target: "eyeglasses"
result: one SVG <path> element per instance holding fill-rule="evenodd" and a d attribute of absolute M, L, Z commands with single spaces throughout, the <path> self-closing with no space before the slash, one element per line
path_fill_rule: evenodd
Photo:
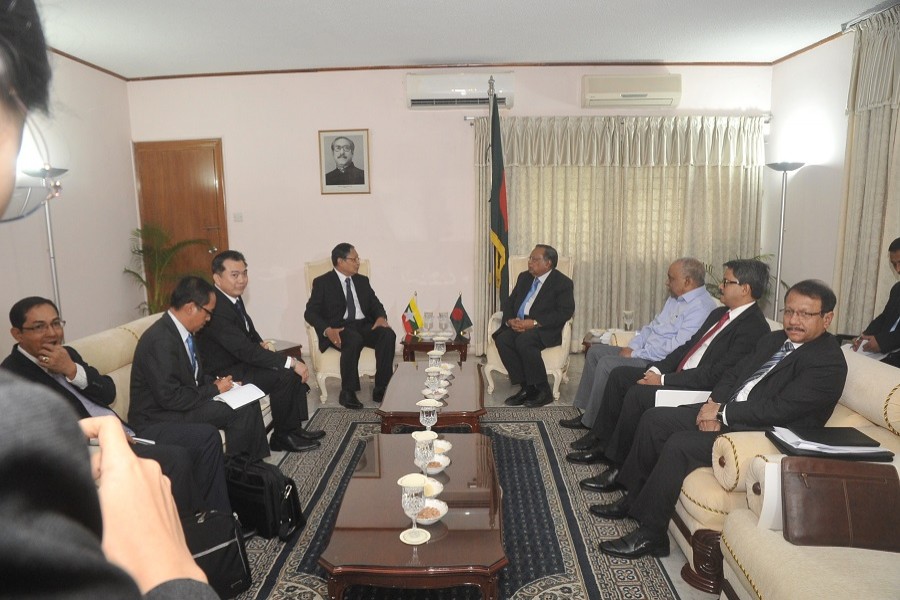
<path fill-rule="evenodd" d="M 529 256 L 528 258 L 528 262 L 531 263 L 542 262 L 547 260 L 544 256 L 540 256 L 536 257 Z"/>
<path fill-rule="evenodd" d="M 722 279 L 721 281 L 721 285 L 722 287 L 726 287 L 729 285 L 741 285 L 740 281 L 734 280 Z"/>
<path fill-rule="evenodd" d="M 29 327 L 21 327 L 20 330 L 25 331 L 32 331 L 39 334 L 43 334 L 51 327 L 55 330 L 62 331 L 66 323 L 64 320 L 56 319 L 49 323 L 40 322 L 33 326 Z"/>
<path fill-rule="evenodd" d="M 198 304 L 197 306 L 202 310 L 207 313 L 207 315 L 211 318 L 213 317 L 213 313 L 210 310 L 203 306 Z"/>
<path fill-rule="evenodd" d="M 350 257 L 344 257 L 343 260 L 356 263 L 360 263 L 361 261 L 360 257 L 354 257 L 356 258 Z"/>
<path fill-rule="evenodd" d="M 352 152 L 353 150 L 352 146 L 346 145 L 336 145 L 332 147 L 335 152 L 340 151 Z"/>
<path fill-rule="evenodd" d="M 822 312 L 816 312 L 814 313 L 802 311 L 798 311 L 791 309 L 780 309 L 785 319 L 790 319 L 796 315 L 800 320 L 805 321 L 809 320 L 815 317 L 822 316 L 826 313 Z"/>

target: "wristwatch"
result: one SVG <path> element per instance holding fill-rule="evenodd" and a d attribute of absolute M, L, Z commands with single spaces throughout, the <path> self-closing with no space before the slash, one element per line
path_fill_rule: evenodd
<path fill-rule="evenodd" d="M 532 319 L 534 324 L 534 328 L 540 327 L 540 326 L 539 322 L 535 319 Z"/>
<path fill-rule="evenodd" d="M 724 424 L 724 405 L 722 405 L 716 414 L 716 418 L 719 422 Z"/>

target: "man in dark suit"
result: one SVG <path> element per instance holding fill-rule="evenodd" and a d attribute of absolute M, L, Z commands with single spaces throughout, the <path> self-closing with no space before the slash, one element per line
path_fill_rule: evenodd
<path fill-rule="evenodd" d="M 625 495 L 612 503 L 594 505 L 589 508 L 597 516 L 614 519 L 630 516 L 638 520 L 641 527 L 621 538 L 600 543 L 600 552 L 622 558 L 635 558 L 645 555 L 666 556 L 670 549 L 666 529 L 685 477 L 696 468 L 711 466 L 713 441 L 722 432 L 749 429 L 765 429 L 773 426 L 796 427 L 822 427 L 831 415 L 845 384 L 847 366 L 836 339 L 826 331 L 832 319 L 836 298 L 828 286 L 817 280 L 804 280 L 791 287 L 785 297 L 784 330 L 764 335 L 753 352 L 722 376 L 707 402 L 673 408 L 652 408 L 641 416 L 633 445 L 620 471 L 611 475 L 599 490 L 608 491 L 620 486 L 626 489 Z"/>
<path fill-rule="evenodd" d="M 336 137 L 331 144 L 331 148 L 334 158 L 336 168 L 326 174 L 326 185 L 365 185 L 365 171 L 355 166 L 353 162 L 353 158 L 355 147 L 353 141 L 345 137 Z"/>
<path fill-rule="evenodd" d="M 358 372 L 358 363 L 363 347 L 374 348 L 376 357 L 376 373 L 372 400 L 377 403 L 382 401 L 393 370 L 393 362 L 397 336 L 388 323 L 385 309 L 373 291 L 368 278 L 358 273 L 360 261 L 357 250 L 350 243 L 340 243 L 332 250 L 331 259 L 335 269 L 314 279 L 304 318 L 316 330 L 319 340 L 319 349 L 323 352 L 330 346 L 340 350 L 341 389 L 339 400 L 341 405 L 354 409 L 363 408 L 355 393 L 361 389 Z"/>
<path fill-rule="evenodd" d="M 654 406 L 657 390 L 711 390 L 725 372 L 754 350 L 758 339 L 771 330 L 756 301 L 764 295 L 768 285 L 769 267 L 759 260 L 733 260 L 724 264 L 724 276 L 720 284 L 721 300 L 725 306 L 713 310 L 699 329 L 688 341 L 661 360 L 651 363 L 647 370 L 626 366 L 615 368 L 611 373 L 604 392 L 604 402 L 590 432 L 572 444 L 579 451 L 568 454 L 567 461 L 583 464 L 590 464 L 611 459 L 602 452 L 606 447 L 628 449 L 640 414 Z M 581 487 L 590 490 L 594 477 L 581 481 Z M 628 417 L 619 421 L 624 409 L 629 413 Z M 615 457 L 619 463 L 625 455 Z"/>
<path fill-rule="evenodd" d="M 557 270 L 558 252 L 550 246 L 539 244 L 532 251 L 528 260 L 528 269 L 519 275 L 514 289 L 503 306 L 502 324 L 493 335 L 498 352 L 512 384 L 521 386 L 520 390 L 505 400 L 507 405 L 537 407 L 551 403 L 553 399 L 541 353 L 544 348 L 560 345 L 562 338 L 562 330 L 566 322 L 572 318 L 575 309 L 573 281 Z"/>
<path fill-rule="evenodd" d="M 0 366 L 34 383 L 50 388 L 62 396 L 81 418 L 110 415 L 119 418 L 109 407 L 116 398 L 115 382 L 86 363 L 74 349 L 62 345 L 64 322 L 60 320 L 56 306 L 51 300 L 39 297 L 27 297 L 15 303 L 9 313 L 12 335 L 17 341 L 11 353 Z M 137 456 L 155 460 L 172 482 L 172 492 L 181 513 L 186 516 L 202 509 L 214 509 L 231 512 L 224 476 L 221 440 L 217 430 L 209 424 L 174 424 L 152 440 L 155 444 L 136 443 L 131 447 Z M 134 436 L 134 431 L 123 421 L 122 426 L 128 435 Z"/>
<path fill-rule="evenodd" d="M 324 437 L 325 431 L 308 431 L 303 429 L 302 422 L 308 419 L 307 394 L 309 387 L 306 383 L 309 373 L 303 361 L 290 357 L 284 357 L 266 347 L 246 309 L 242 298 L 249 281 L 246 260 L 240 252 L 229 250 L 217 254 L 212 261 L 212 271 L 215 284 L 216 303 L 211 320 L 197 337 L 200 356 L 207 372 L 217 377 L 232 376 L 233 380 L 256 385 L 270 396 L 274 429 L 269 445 L 276 450 L 304 451 L 319 447 L 318 439 Z"/>
<path fill-rule="evenodd" d="M 853 349 L 858 351 L 861 345 L 864 352 L 884 355 L 880 361 L 900 368 L 900 281 L 892 287 L 888 301 L 882 313 L 871 322 L 865 329 L 853 342 Z M 888 248 L 890 262 L 896 273 L 900 275 L 900 238 L 895 238 Z"/>
<path fill-rule="evenodd" d="M 209 321 L 216 303 L 215 287 L 198 277 L 190 276 L 180 280 L 172 294 L 169 310 L 143 334 L 137 345 L 132 365 L 129 420 L 137 432 L 144 437 L 153 438 L 166 430 L 171 423 L 207 423 L 224 430 L 228 455 L 246 454 L 253 459 L 260 459 L 270 455 L 264 425 L 258 401 L 234 410 L 223 402 L 215 401 L 213 397 L 234 387 L 231 375 L 215 379 L 205 374 L 200 360 L 196 353 L 194 335 Z"/>

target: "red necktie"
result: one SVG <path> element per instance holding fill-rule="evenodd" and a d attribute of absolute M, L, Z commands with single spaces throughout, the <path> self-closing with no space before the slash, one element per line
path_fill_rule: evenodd
<path fill-rule="evenodd" d="M 676 373 L 682 371 L 684 366 L 689 359 L 698 349 L 702 347 L 704 343 L 726 324 L 730 317 L 730 311 L 726 311 L 714 327 L 711 328 L 687 353 L 680 362 L 676 370 Z"/>

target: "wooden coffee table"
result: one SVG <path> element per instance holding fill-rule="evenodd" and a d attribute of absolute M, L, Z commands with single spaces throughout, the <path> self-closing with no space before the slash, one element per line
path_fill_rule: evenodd
<path fill-rule="evenodd" d="M 319 559 L 319 564 L 327 571 L 329 596 L 333 600 L 341 600 L 347 587 L 353 585 L 414 589 L 425 589 L 472 585 L 479 587 L 485 600 L 496 600 L 498 596 L 498 574 L 508 563 L 502 543 L 501 520 L 501 491 L 498 484 L 490 439 L 480 434 L 446 434 L 442 436 L 454 445 L 448 455 L 452 462 L 445 471 L 433 477 L 445 487 L 438 497 L 449 505 L 448 513 L 438 523 L 425 527 L 431 534 L 431 540 L 419 546 L 410 546 L 400 541 L 399 534 L 412 524 L 400 506 L 401 491 L 396 481 L 402 476 L 417 471 L 413 462 L 414 442 L 410 436 L 378 434 L 369 441 L 345 492 L 329 542 Z"/>
<path fill-rule="evenodd" d="M 415 362 L 415 352 L 427 352 L 434 349 L 434 341 L 431 339 L 425 339 L 408 333 L 401 341 L 403 348 L 403 360 L 407 362 Z M 459 353 L 459 365 L 466 361 L 469 342 L 469 338 L 462 336 L 459 336 L 446 342 L 446 351 L 455 351 Z"/>
<path fill-rule="evenodd" d="M 405 362 L 399 364 L 388 385 L 383 402 L 375 412 L 381 419 L 381 433 L 392 433 L 396 425 L 405 425 L 422 428 L 419 419 L 419 409 L 415 403 L 424 398 L 421 392 L 424 387 L 426 362 L 409 363 Z M 480 417 L 486 413 L 484 406 L 484 385 L 481 373 L 481 365 L 463 364 L 453 370 L 454 377 L 448 390 L 448 395 L 441 398 L 447 405 L 440 410 L 435 428 L 439 429 L 449 426 L 465 426 L 474 432 L 480 432 Z"/>

